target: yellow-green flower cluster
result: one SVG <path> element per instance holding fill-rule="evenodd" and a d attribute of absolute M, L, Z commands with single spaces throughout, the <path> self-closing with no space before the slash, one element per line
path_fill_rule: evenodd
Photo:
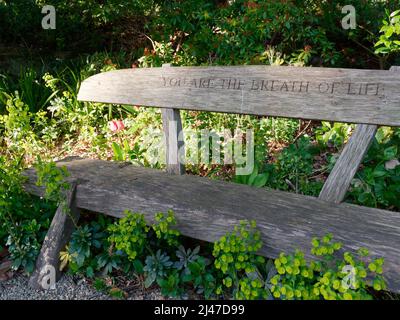
<path fill-rule="evenodd" d="M 111 234 L 109 238 L 110 242 L 115 244 L 115 248 L 122 251 L 126 253 L 128 257 L 131 261 L 135 260 L 137 256 L 143 252 L 147 238 L 147 233 L 149 229 L 146 224 L 143 214 L 134 213 L 134 214 L 128 211 L 125 211 L 126 216 L 108 227 L 108 230 Z"/>
<path fill-rule="evenodd" d="M 172 229 L 171 230 L 171 226 L 175 226 L 177 223 L 173 210 L 169 210 L 167 214 L 161 213 L 157 213 L 155 216 L 155 222 L 152 227 L 158 239 L 164 240 L 170 246 L 176 246 L 179 244 L 178 239 L 180 235 L 179 231 Z"/>
<path fill-rule="evenodd" d="M 282 253 L 275 261 L 275 265 L 277 273 L 270 281 L 271 285 L 270 290 L 274 297 L 280 299 L 309 299 L 342 300 L 368 300 L 373 298 L 368 291 L 368 286 L 372 286 L 376 290 L 382 290 L 386 288 L 385 282 L 382 276 L 384 260 L 382 258 L 374 260 L 367 266 L 366 259 L 369 254 L 368 250 L 363 248 L 359 250 L 358 257 L 354 257 L 351 253 L 345 252 L 340 260 L 337 253 L 343 246 L 339 243 L 332 242 L 332 235 L 328 234 L 320 240 L 315 237 L 312 241 L 312 246 L 311 253 L 318 258 L 307 263 L 302 252 L 298 251 L 293 255 L 286 255 Z M 372 279 L 372 281 L 367 281 L 367 278 Z"/>
<path fill-rule="evenodd" d="M 213 255 L 215 258 L 214 266 L 223 273 L 223 285 L 228 289 L 233 288 L 237 299 L 258 298 L 267 294 L 266 292 L 260 293 L 258 289 L 263 288 L 263 285 L 259 279 L 251 279 L 246 275 L 256 272 L 258 264 L 264 263 L 266 259 L 256 254 L 262 247 L 260 232 L 256 230 L 256 222 L 241 221 L 239 226 L 235 227 L 233 232 L 229 233 L 222 237 L 214 245 Z M 217 290 L 217 294 L 221 294 L 223 289 L 220 286 Z"/>

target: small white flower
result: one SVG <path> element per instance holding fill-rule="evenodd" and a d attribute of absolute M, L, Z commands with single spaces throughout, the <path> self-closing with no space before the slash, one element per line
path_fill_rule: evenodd
<path fill-rule="evenodd" d="M 399 164 L 400 166 L 400 162 L 396 159 L 392 159 L 394 160 L 387 161 L 385 164 L 386 171 L 387 170 L 395 169 Z"/>

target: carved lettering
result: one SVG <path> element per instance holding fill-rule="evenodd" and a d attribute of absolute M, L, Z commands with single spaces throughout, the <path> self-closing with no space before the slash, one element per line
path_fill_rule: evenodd
<path fill-rule="evenodd" d="M 318 87 L 320 93 L 325 93 L 329 91 L 329 84 L 327 83 L 320 83 Z"/>
<path fill-rule="evenodd" d="M 300 84 L 300 87 L 299 92 L 303 92 L 303 88 L 304 90 L 304 92 L 308 92 L 309 88 L 309 84 L 311 83 L 307 82 L 305 85 L 302 81 Z"/>
<path fill-rule="evenodd" d="M 288 92 L 289 91 L 288 86 L 286 82 L 283 82 L 282 86 L 281 87 L 280 91 L 284 91 Z"/>
<path fill-rule="evenodd" d="M 259 84 L 257 80 L 252 80 L 252 84 L 251 88 L 252 92 L 254 90 L 259 90 Z"/>
<path fill-rule="evenodd" d="M 164 87 L 179 88 L 209 89 L 220 90 L 245 90 L 255 92 L 277 92 L 297 94 L 302 93 L 311 93 L 325 95 L 335 95 L 344 96 L 349 95 L 353 96 L 357 95 L 362 96 L 378 96 L 384 89 L 381 83 L 341 82 L 317 82 L 303 81 L 275 79 L 251 79 L 229 78 L 182 78 L 166 77 L 162 76 L 162 84 Z"/>

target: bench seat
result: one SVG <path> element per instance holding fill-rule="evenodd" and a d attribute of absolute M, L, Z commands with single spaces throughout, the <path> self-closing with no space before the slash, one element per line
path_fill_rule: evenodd
<path fill-rule="evenodd" d="M 212 242 L 217 240 L 242 219 L 256 220 L 264 242 L 261 254 L 275 259 L 281 251 L 290 252 L 297 248 L 303 250 L 309 258 L 312 237 L 320 237 L 328 233 L 333 233 L 334 239 L 344 244 L 344 249 L 354 252 L 361 247 L 368 248 L 372 257 L 385 257 L 384 274 L 392 291 L 400 292 L 400 213 L 364 207 L 345 203 L 336 204 L 311 197 L 264 188 L 260 189 L 244 185 L 187 175 L 171 175 L 157 170 L 135 166 L 125 163 L 75 158 L 71 158 L 58 162 L 58 166 L 66 166 L 71 175 L 68 179 L 77 181 L 76 204 L 78 208 L 122 218 L 124 210 L 143 213 L 151 222 L 156 212 L 175 211 L 181 233 L 194 238 Z M 26 187 L 27 191 L 38 196 L 43 195 L 43 188 L 37 187 L 35 170 L 29 169 L 24 173 L 29 177 Z"/>

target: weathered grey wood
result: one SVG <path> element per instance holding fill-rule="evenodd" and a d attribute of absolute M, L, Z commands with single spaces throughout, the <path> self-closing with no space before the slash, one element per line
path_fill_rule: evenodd
<path fill-rule="evenodd" d="M 353 178 L 357 171 L 369 147 L 375 136 L 378 127 L 375 125 L 364 125 L 362 124 L 357 126 L 349 141 L 343 150 L 333 169 L 324 185 L 318 199 L 339 203 L 343 201 Z M 390 72 L 398 72 L 400 69 L 397 65 L 390 68 Z"/>
<path fill-rule="evenodd" d="M 47 281 L 53 274 L 55 277 L 54 281 L 58 281 L 61 275 L 59 268 L 60 264 L 60 259 L 59 254 L 65 247 L 69 241 L 71 235 L 79 218 L 80 213 L 75 203 L 76 185 L 76 181 L 71 182 L 71 188 L 66 193 L 66 204 L 62 204 L 59 206 L 53 219 L 44 241 L 38 258 L 36 262 L 36 267 L 34 272 L 29 279 L 29 286 L 37 290 L 49 289 L 45 287 L 52 284 Z M 68 211 L 66 208 L 68 205 Z"/>
<path fill-rule="evenodd" d="M 384 272 L 389 283 L 389 289 L 400 291 L 400 213 L 352 205 L 346 203 L 336 204 L 305 196 L 278 191 L 254 188 L 247 186 L 188 175 L 183 176 L 171 175 L 153 169 L 131 166 L 120 167 L 117 163 L 86 159 L 58 163 L 66 166 L 71 175 L 71 179 L 78 177 L 83 181 L 77 186 L 76 205 L 81 208 L 121 218 L 125 209 L 144 213 L 149 220 L 158 212 L 165 212 L 171 208 L 176 214 L 180 231 L 187 236 L 208 241 L 214 241 L 231 229 L 242 219 L 255 219 L 265 244 L 261 253 L 269 257 L 277 257 L 281 251 L 288 252 L 298 247 L 308 253 L 312 237 L 332 232 L 337 240 L 344 243 L 344 249 L 354 252 L 361 247 L 367 247 L 373 256 L 385 258 Z M 35 185 L 36 178 L 33 169 L 26 172 L 29 179 L 26 189 L 39 196 L 43 191 Z"/>
<path fill-rule="evenodd" d="M 342 152 L 324 185 L 319 196 L 319 199 L 336 203 L 341 203 L 344 199 L 351 182 L 355 175 L 363 158 L 376 134 L 377 129 L 377 125 L 358 125 Z"/>
<path fill-rule="evenodd" d="M 366 70 L 319 68 L 276 67 L 266 66 L 236 66 L 234 67 L 185 67 L 163 68 L 143 68 L 113 71 L 92 76 L 83 82 L 78 96 L 78 100 L 120 104 L 129 104 L 170 108 L 272 116 L 382 125 L 400 126 L 400 74 L 381 70 Z"/>
<path fill-rule="evenodd" d="M 162 116 L 163 128 L 166 145 L 166 158 L 167 172 L 171 174 L 176 174 L 181 175 L 185 173 L 185 166 L 183 161 L 185 156 L 182 126 L 181 118 L 179 109 L 164 108 L 160 111 L 162 111 Z M 162 68 L 169 68 L 172 66 L 169 64 L 164 64 Z"/>

